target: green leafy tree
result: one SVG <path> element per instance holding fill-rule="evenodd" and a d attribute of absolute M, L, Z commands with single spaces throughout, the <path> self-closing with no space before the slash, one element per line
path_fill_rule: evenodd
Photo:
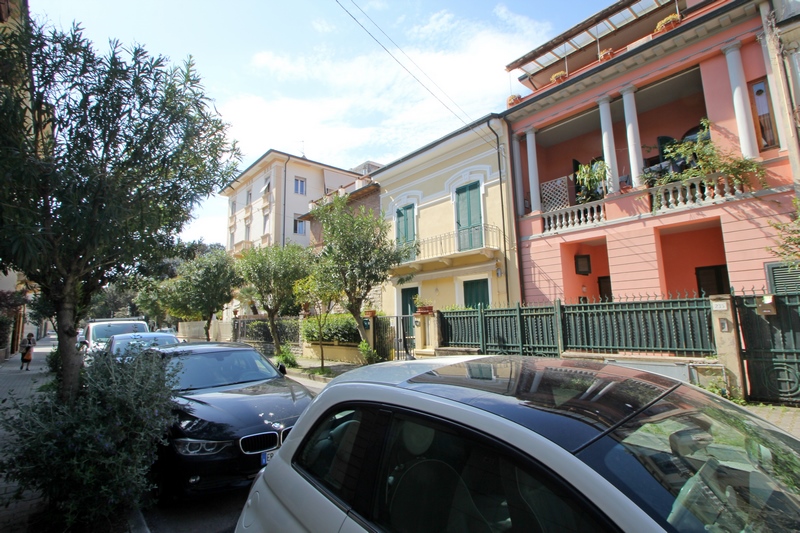
<path fill-rule="evenodd" d="M 292 243 L 283 247 L 276 245 L 250 249 L 244 252 L 241 258 L 237 262 L 237 268 L 244 282 L 255 287 L 258 297 L 258 303 L 268 316 L 269 329 L 275 345 L 275 352 L 280 353 L 282 340 L 276 321 L 280 311 L 285 304 L 292 302 L 294 297 L 293 290 L 294 283 L 308 275 L 312 258 L 311 252 L 307 249 Z"/>
<path fill-rule="evenodd" d="M 324 243 L 322 254 L 331 266 L 332 274 L 339 288 L 345 295 L 344 306 L 354 317 L 362 340 L 366 340 L 366 334 L 361 317 L 361 309 L 373 288 L 381 285 L 389 279 L 390 271 L 418 251 L 418 243 L 397 243 L 389 236 L 390 224 L 383 216 L 379 216 L 362 206 L 352 209 L 347 203 L 347 198 L 337 196 L 331 202 L 315 208 L 311 213 L 322 223 L 322 236 Z M 406 276 L 398 279 L 401 284 L 409 280 L 412 276 Z"/>
<path fill-rule="evenodd" d="M 190 320 L 198 318 L 205 321 L 206 341 L 210 340 L 210 328 L 213 317 L 233 299 L 234 289 L 243 283 L 236 270 L 234 259 L 224 251 L 216 250 L 183 264 L 179 270 L 179 277 L 167 282 L 167 289 L 164 294 L 164 301 L 169 313 L 180 318 Z"/>
<path fill-rule="evenodd" d="M 294 283 L 294 293 L 297 301 L 308 308 L 311 314 L 307 319 L 314 322 L 317 330 L 318 345 L 320 352 L 320 367 L 324 370 L 324 356 L 323 333 L 330 314 L 336 304 L 342 300 L 342 292 L 336 280 L 332 266 L 325 257 L 317 257 L 312 266 L 311 273 L 306 277 Z"/>
<path fill-rule="evenodd" d="M 139 289 L 134 300 L 138 309 L 147 316 L 150 321 L 155 323 L 157 327 L 161 326 L 166 320 L 168 315 L 166 307 L 163 304 L 165 288 L 162 283 L 152 279 L 142 279 L 139 284 Z"/>
<path fill-rule="evenodd" d="M 0 172 L 0 269 L 22 272 L 56 308 L 59 353 L 63 359 L 59 397 L 70 404 L 79 389 L 79 374 L 82 361 L 75 348 L 76 320 L 95 294 L 110 282 L 134 270 L 136 266 L 161 258 L 190 218 L 193 207 L 236 176 L 240 153 L 226 137 L 227 127 L 205 94 L 191 58 L 181 66 L 170 66 L 164 57 L 149 55 L 141 45 L 125 48 L 113 41 L 108 52 L 101 56 L 77 26 L 68 31 L 50 29 L 30 20 L 20 26 L 2 29 L 0 53 Z"/>
<path fill-rule="evenodd" d="M 138 308 L 135 302 L 136 296 L 136 291 L 122 283 L 111 283 L 94 294 L 89 308 L 87 312 L 88 316 L 94 318 L 102 318 L 138 316 Z"/>

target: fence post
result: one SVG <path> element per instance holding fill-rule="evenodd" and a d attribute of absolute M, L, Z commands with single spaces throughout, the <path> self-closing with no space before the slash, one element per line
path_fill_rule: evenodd
<path fill-rule="evenodd" d="M 480 354 L 486 354 L 486 343 L 484 327 L 484 312 L 483 305 L 479 303 L 478 308 L 479 315 L 478 316 L 478 330 L 479 338 Z"/>
<path fill-rule="evenodd" d="M 558 357 L 561 357 L 564 351 L 562 313 L 560 299 L 556 299 L 554 303 L 554 316 L 553 320 L 556 338 L 556 342 Z"/>
<path fill-rule="evenodd" d="M 519 355 L 524 355 L 525 333 L 523 327 L 524 323 L 522 317 L 522 310 L 520 302 L 517 302 L 516 309 L 517 328 L 518 334 L 518 351 Z"/>
<path fill-rule="evenodd" d="M 734 318 L 735 308 L 732 295 L 710 295 L 712 327 L 718 359 L 725 369 L 728 380 L 729 393 L 732 398 L 744 398 L 745 385 L 744 380 L 744 372 L 740 347 L 738 329 L 734 326 L 739 322 Z"/>

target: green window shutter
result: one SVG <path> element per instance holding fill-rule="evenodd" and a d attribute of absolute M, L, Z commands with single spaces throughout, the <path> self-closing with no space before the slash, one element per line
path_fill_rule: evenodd
<path fill-rule="evenodd" d="M 482 226 L 480 202 L 480 189 L 478 181 L 456 189 L 457 217 L 457 223 L 459 250 L 468 250 L 478 248 L 482 246 Z"/>
<path fill-rule="evenodd" d="M 766 265 L 769 288 L 770 292 L 775 293 L 796 293 L 800 292 L 800 270 L 791 268 L 787 265 L 783 263 L 771 263 Z"/>

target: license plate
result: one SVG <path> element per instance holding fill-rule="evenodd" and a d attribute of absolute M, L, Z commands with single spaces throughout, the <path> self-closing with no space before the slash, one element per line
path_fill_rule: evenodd
<path fill-rule="evenodd" d="M 262 452 L 261 455 L 261 466 L 266 466 L 269 461 L 271 460 L 274 455 L 274 451 L 270 452 Z"/>

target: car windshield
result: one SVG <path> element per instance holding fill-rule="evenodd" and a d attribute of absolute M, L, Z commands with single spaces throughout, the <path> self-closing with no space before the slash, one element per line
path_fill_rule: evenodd
<path fill-rule="evenodd" d="M 180 353 L 172 357 L 170 361 L 170 366 L 178 369 L 178 383 L 175 388 L 182 391 L 225 386 L 269 379 L 281 376 L 276 369 L 261 354 L 254 350 L 242 349 L 224 351 L 217 351 L 209 353 Z"/>
<path fill-rule="evenodd" d="M 93 342 L 107 342 L 111 336 L 121 334 L 147 331 L 146 327 L 142 324 L 136 323 L 97 323 L 91 325 L 92 337 Z"/>
<path fill-rule="evenodd" d="M 134 338 L 122 339 L 113 339 L 111 351 L 115 354 L 132 353 L 137 353 L 146 348 L 156 346 L 160 346 L 179 343 L 178 337 L 172 335 L 158 335 L 158 336 Z"/>
<path fill-rule="evenodd" d="M 578 455 L 635 501 L 668 530 L 685 532 L 730 531 L 795 531 L 800 521 L 800 442 L 737 406 L 687 386 L 682 386 L 613 431 L 610 438 L 600 439 Z"/>

